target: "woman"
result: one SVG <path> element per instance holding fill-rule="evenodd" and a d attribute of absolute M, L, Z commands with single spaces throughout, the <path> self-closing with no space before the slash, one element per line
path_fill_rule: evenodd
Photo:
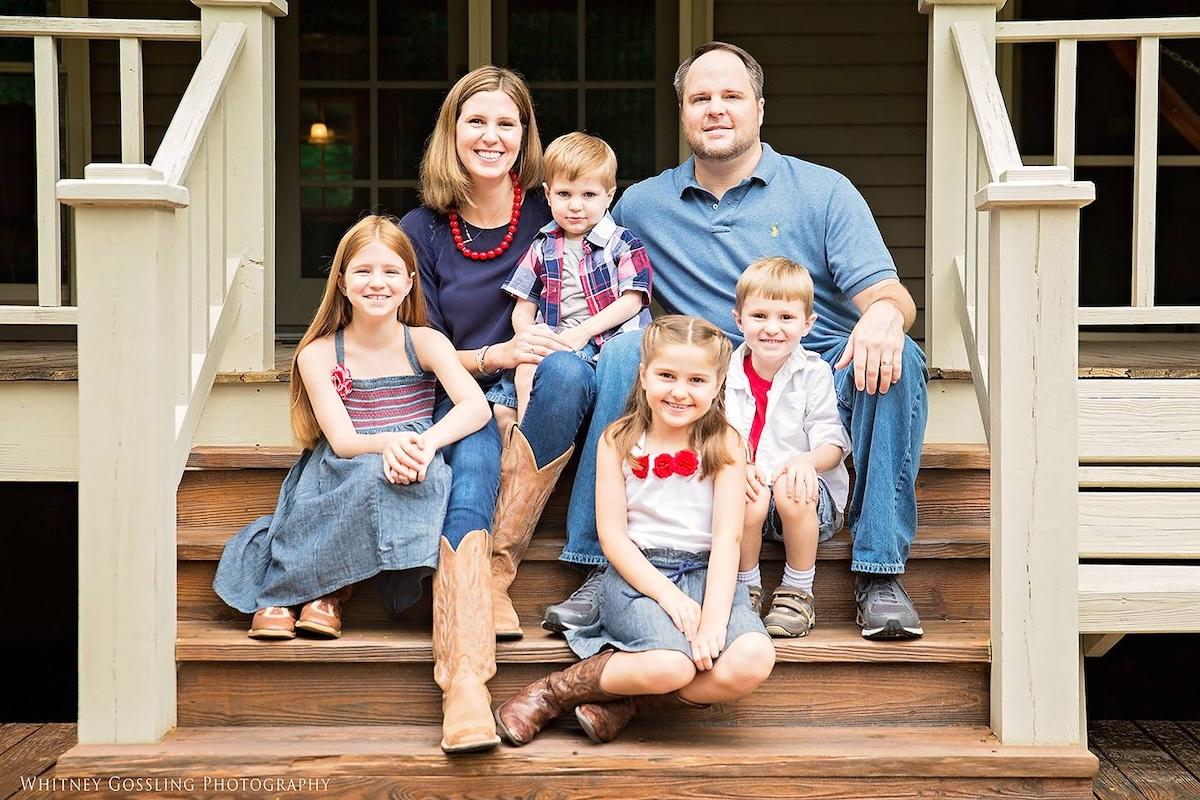
<path fill-rule="evenodd" d="M 500 288 L 537 233 L 552 218 L 540 184 L 542 151 L 528 87 L 516 72 L 485 65 L 460 78 L 444 100 L 420 168 L 421 207 L 408 213 L 400 223 L 414 243 L 431 326 L 448 335 L 464 365 L 486 389 L 505 370 L 523 363 L 540 364 L 523 423 L 501 434 L 494 422 L 442 451 L 454 474 L 434 590 L 434 632 L 435 679 L 443 691 L 443 748 L 447 753 L 490 748 L 498 743 L 486 682 L 495 673 L 494 638 L 521 638 L 520 623 L 506 593 L 541 511 L 571 453 L 575 436 L 595 397 L 594 374 L 546 325 L 535 325 L 515 336 L 511 324 L 512 299 Z M 436 421 L 452 406 L 442 397 L 433 415 Z"/>

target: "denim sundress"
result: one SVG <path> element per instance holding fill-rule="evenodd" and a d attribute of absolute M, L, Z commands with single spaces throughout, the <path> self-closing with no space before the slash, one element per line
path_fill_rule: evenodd
<path fill-rule="evenodd" d="M 323 436 L 312 450 L 306 450 L 285 477 L 274 514 L 258 518 L 229 540 L 224 549 L 213 583 L 214 590 L 228 605 L 246 614 L 267 606 L 293 606 L 313 600 L 378 574 L 390 584 L 389 598 L 403 597 L 399 605 L 414 603 L 420 596 L 420 580 L 437 566 L 439 540 L 449 498 L 452 472 L 438 451 L 423 481 L 406 485 L 392 484 L 384 476 L 381 454 L 369 453 L 349 459 L 339 458 Z M 414 374 L 352 380 L 351 389 L 343 401 L 358 434 L 404 431 L 422 432 L 431 426 L 435 387 L 434 375 L 421 369 L 407 325 L 404 329 L 406 353 Z M 344 369 L 344 337 L 341 329 L 334 335 L 338 366 Z M 393 614 L 403 610 L 391 599 Z"/>

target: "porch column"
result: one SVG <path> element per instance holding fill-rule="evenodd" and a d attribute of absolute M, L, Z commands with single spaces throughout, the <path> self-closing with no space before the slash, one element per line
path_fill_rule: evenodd
<path fill-rule="evenodd" d="M 258 370 L 274 367 L 275 299 L 275 199 L 276 183 L 275 148 L 275 18 L 287 15 L 287 0 L 192 0 L 201 9 L 202 47 L 206 50 L 218 26 L 224 22 L 240 23 L 246 27 L 245 44 L 224 92 L 225 158 L 225 257 L 243 257 L 252 264 L 261 265 L 261 296 L 247 296 L 235 331 L 220 363 L 221 370 Z"/>
<path fill-rule="evenodd" d="M 1078 475 L 1077 344 L 1078 248 L 1080 208 L 1095 199 L 1092 183 L 1072 181 L 1068 168 L 1027 167 L 1009 170 L 1002 181 L 988 184 L 977 194 L 978 208 L 991 212 L 989 269 L 991 333 L 988 348 L 991 467 L 991 726 L 1002 742 L 1010 744 L 1074 744 L 1082 742 L 1078 625 Z"/>
<path fill-rule="evenodd" d="M 85 180 L 63 181 L 58 184 L 58 199 L 74 207 L 78 259 L 79 555 L 79 743 L 142 743 L 156 741 L 176 724 L 176 551 L 174 458 L 176 403 L 171 331 L 177 315 L 179 282 L 175 208 L 187 205 L 187 190 L 163 182 L 161 174 L 144 165 L 89 165 Z"/>
<path fill-rule="evenodd" d="M 954 22 L 973 22 L 979 26 L 988 49 L 994 53 L 996 16 L 1006 0 L 918 0 L 918 12 L 929 15 L 928 49 L 925 242 L 926 283 L 925 312 L 925 349 L 931 365 L 943 368 L 968 369 L 969 364 L 959 322 L 955 291 L 954 259 L 967 252 L 969 216 L 975 214 L 973 198 L 976 174 L 977 141 L 967 141 L 969 101 L 959 61 L 954 49 L 950 28 Z"/>

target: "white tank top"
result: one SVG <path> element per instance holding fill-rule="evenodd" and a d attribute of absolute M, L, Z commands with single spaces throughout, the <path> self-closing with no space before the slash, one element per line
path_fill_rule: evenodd
<path fill-rule="evenodd" d="M 623 464 L 627 502 L 627 529 L 630 539 L 641 549 L 669 548 L 694 553 L 702 553 L 711 551 L 714 491 L 713 478 L 701 478 L 699 468 L 689 477 L 673 474 L 666 478 L 660 478 L 653 473 L 653 464 L 656 452 L 649 455 L 650 468 L 645 479 L 633 475 L 627 459 Z M 632 452 L 635 457 L 644 456 L 644 436 Z"/>

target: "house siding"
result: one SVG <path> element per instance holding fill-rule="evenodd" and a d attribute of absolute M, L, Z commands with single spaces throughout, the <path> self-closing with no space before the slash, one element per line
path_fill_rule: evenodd
<path fill-rule="evenodd" d="M 762 135 L 776 149 L 841 171 L 860 189 L 874 213 L 903 280 L 916 301 L 919 314 L 911 336 L 920 339 L 924 334 L 924 244 L 927 17 L 918 13 L 912 0 L 842 0 L 832 3 L 803 0 L 716 0 L 714 7 L 714 38 L 744 47 L 762 64 L 765 75 L 766 112 Z"/>

